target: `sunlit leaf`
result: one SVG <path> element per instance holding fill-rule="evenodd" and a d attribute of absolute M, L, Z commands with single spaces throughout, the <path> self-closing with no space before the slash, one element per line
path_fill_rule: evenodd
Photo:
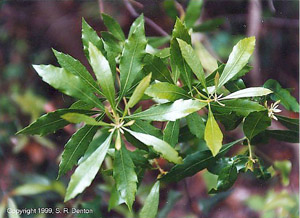
<path fill-rule="evenodd" d="M 272 93 L 272 91 L 268 89 L 260 87 L 250 87 L 252 88 L 248 88 L 237 91 L 226 96 L 220 99 L 220 100 L 231 99 L 239 98 L 252 97 L 262 96 L 267 95 Z"/>

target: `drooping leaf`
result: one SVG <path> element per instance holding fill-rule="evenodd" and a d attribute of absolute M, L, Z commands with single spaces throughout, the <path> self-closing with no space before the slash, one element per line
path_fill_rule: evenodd
<path fill-rule="evenodd" d="M 181 54 L 180 48 L 178 43 L 177 38 L 181 39 L 189 44 L 191 44 L 191 38 L 185 25 L 177 18 L 172 34 L 172 38 L 170 44 L 170 52 L 171 56 L 170 57 L 171 61 L 172 77 L 175 84 L 176 84 L 179 77 L 180 76 L 182 77 L 183 83 L 189 87 L 190 90 L 191 88 L 191 78 L 192 73 L 190 68 L 186 62 L 185 61 Z"/>
<path fill-rule="evenodd" d="M 186 13 L 184 19 L 185 23 L 187 28 L 192 28 L 195 23 L 200 16 L 203 3 L 203 0 L 190 0 L 188 6 L 186 10 Z"/>
<path fill-rule="evenodd" d="M 216 29 L 220 27 L 219 26 L 223 24 L 225 20 L 224 18 L 213 18 L 215 19 L 210 19 L 205 21 L 200 24 L 197 25 L 193 27 L 193 32 L 208 32 L 216 30 Z"/>
<path fill-rule="evenodd" d="M 56 67 L 52 65 L 33 65 L 34 68 L 44 81 L 56 89 L 60 91 L 65 94 L 92 104 L 99 108 L 104 110 L 103 104 L 101 102 L 93 93 L 94 91 L 88 86 L 77 76 L 65 70 L 66 69 Z"/>
<path fill-rule="evenodd" d="M 273 138 L 277 140 L 282 141 L 293 143 L 299 143 L 299 132 L 290 130 L 266 130 L 266 133 L 268 137 Z"/>
<path fill-rule="evenodd" d="M 194 112 L 186 117 L 187 124 L 190 131 L 190 132 L 198 138 L 201 139 L 203 139 L 204 135 L 205 125 L 203 120 L 200 115 L 196 112 Z"/>
<path fill-rule="evenodd" d="M 73 174 L 69 183 L 66 194 L 65 198 L 65 202 L 73 198 L 77 195 L 81 193 L 85 188 L 89 186 L 99 170 L 104 159 L 106 155 L 108 149 L 111 142 L 112 137 L 112 133 L 111 133 L 104 143 L 99 146 L 96 151 L 95 151 L 83 162 L 79 165 Z M 87 174 L 87 170 L 88 168 L 88 172 Z"/>
<path fill-rule="evenodd" d="M 209 108 L 208 119 L 205 128 L 204 134 L 204 138 L 208 147 L 211 151 L 214 157 L 215 156 L 216 156 L 221 148 L 222 147 L 223 135 L 215 119 L 211 110 Z"/>
<path fill-rule="evenodd" d="M 18 212 L 17 213 L 18 209 L 17 206 L 14 200 L 12 199 L 14 198 L 8 197 L 7 200 L 7 209 L 8 207 L 11 211 L 12 212 L 8 213 L 8 218 L 21 218 Z"/>
<path fill-rule="evenodd" d="M 223 146 L 220 151 L 215 158 L 209 150 L 202 151 L 199 151 L 192 154 L 186 156 L 184 159 L 182 164 L 178 164 L 173 167 L 167 174 L 160 179 L 161 181 L 168 182 L 174 181 L 175 182 L 179 181 L 187 177 L 192 176 L 198 172 L 202 170 L 215 163 L 216 160 L 221 157 L 234 145 L 243 140 L 244 139 L 240 139 L 224 145 Z"/>
<path fill-rule="evenodd" d="M 145 91 L 148 87 L 150 83 L 152 74 L 150 73 L 148 76 L 144 77 L 134 91 L 128 102 L 128 107 L 131 108 L 137 103 L 139 102 L 139 101 L 143 96 Z"/>
<path fill-rule="evenodd" d="M 110 125 L 106 123 L 101 121 L 97 121 L 93 118 L 83 114 L 75 113 L 67 113 L 63 115 L 60 117 L 66 120 L 71 123 L 79 123 L 83 122 L 88 125 L 99 126 L 106 126 Z"/>
<path fill-rule="evenodd" d="M 103 41 L 100 38 L 97 34 L 95 30 L 90 26 L 89 25 L 83 18 L 82 20 L 82 40 L 84 52 L 86 57 L 89 59 L 89 54 L 88 50 L 90 41 L 93 45 L 94 45 L 103 53 L 105 52 L 104 47 Z"/>
<path fill-rule="evenodd" d="M 144 58 L 143 60 L 144 64 L 143 71 L 146 73 L 152 73 L 152 79 L 158 80 L 162 82 L 166 82 L 173 83 L 173 81 L 171 77 L 171 74 L 168 68 L 162 60 L 158 57 L 147 53 Z"/>
<path fill-rule="evenodd" d="M 271 120 L 268 116 L 268 112 L 266 111 L 260 111 L 258 112 L 253 112 L 249 114 L 246 118 L 244 122 L 243 129 L 245 136 L 250 140 L 256 135 L 261 132 L 265 130 L 267 127 L 271 125 Z"/>
<path fill-rule="evenodd" d="M 155 218 L 158 210 L 159 198 L 159 189 L 160 183 L 158 180 L 153 186 L 151 189 L 151 190 L 145 201 L 144 205 L 140 212 L 139 217 L 140 218 Z"/>
<path fill-rule="evenodd" d="M 218 64 L 216 58 L 214 58 L 200 42 L 196 42 L 195 45 L 196 52 L 198 56 L 203 67 L 208 73 L 209 74 L 213 72 L 217 69 L 218 69 Z"/>
<path fill-rule="evenodd" d="M 270 79 L 264 84 L 264 87 L 269 89 L 273 91 L 273 95 L 272 93 L 270 96 L 273 101 L 277 101 L 280 100 L 280 104 L 281 104 L 288 110 L 295 112 L 299 112 L 299 104 L 296 99 L 292 96 L 288 90 L 283 88 L 282 87 L 277 81 Z"/>
<path fill-rule="evenodd" d="M 197 78 L 201 83 L 204 88 L 206 88 L 206 84 L 204 72 L 199 58 L 195 52 L 191 45 L 190 45 L 184 41 L 178 38 L 177 40 L 179 44 L 180 49 L 183 57 L 186 62 L 192 70 L 196 76 Z"/>
<path fill-rule="evenodd" d="M 262 96 L 267 95 L 272 93 L 272 91 L 268 89 L 260 87 L 250 87 L 252 88 L 248 88 L 237 91 L 226 96 L 220 99 L 220 100 L 231 99 L 241 98 L 252 97 Z"/>
<path fill-rule="evenodd" d="M 186 99 L 190 98 L 190 97 L 187 92 L 183 89 L 173 84 L 172 84 L 165 82 L 159 82 L 152 85 L 146 90 L 145 94 L 154 98 L 163 99 L 165 99 L 173 102 L 179 99 Z"/>
<path fill-rule="evenodd" d="M 127 205 L 130 211 L 132 210 L 132 205 L 135 199 L 135 195 L 137 190 L 137 183 L 138 181 L 136 173 L 134 169 L 134 165 L 128 151 L 125 146 L 125 144 L 123 144 L 120 150 L 116 150 L 115 153 L 114 165 L 113 170 L 113 176 L 115 180 L 117 189 Z"/>
<path fill-rule="evenodd" d="M 282 116 L 278 115 L 275 116 L 277 117 L 279 122 L 286 127 L 291 130 L 295 131 L 299 131 L 299 119 L 295 119 Z"/>
<path fill-rule="evenodd" d="M 88 48 L 90 60 L 91 65 L 99 83 L 102 89 L 103 93 L 107 98 L 113 108 L 115 104 L 115 94 L 114 81 L 111 69 L 110 68 L 109 63 L 105 57 L 103 55 L 100 50 L 99 50 L 91 43 L 89 43 L 89 48 Z"/>
<path fill-rule="evenodd" d="M 151 135 L 146 134 L 132 131 L 128 129 L 125 130 L 128 132 L 137 139 L 143 143 L 149 146 L 152 146 L 155 151 L 161 154 L 167 160 L 174 163 L 180 163 L 183 161 L 182 160 L 177 151 L 173 148 L 166 142 L 162 140 Z"/>
<path fill-rule="evenodd" d="M 133 119 L 151 120 L 158 121 L 174 121 L 181 118 L 186 116 L 196 111 L 197 111 L 206 106 L 206 104 L 196 100 L 184 100 L 180 99 L 172 103 L 160 104 L 162 105 L 154 106 L 152 107 L 147 110 L 128 116 L 128 118 Z"/>
<path fill-rule="evenodd" d="M 228 61 L 220 78 L 219 83 L 217 89 L 221 87 L 227 82 L 235 76 L 248 62 L 248 61 L 254 50 L 255 42 L 255 37 L 250 37 L 242 40 L 237 43 L 234 47 L 229 57 Z"/>
<path fill-rule="evenodd" d="M 119 24 L 115 19 L 108 15 L 104 13 L 102 13 L 102 18 L 104 23 L 107 28 L 117 39 L 121 41 L 125 41 L 125 36 L 122 30 L 122 29 Z"/>
<path fill-rule="evenodd" d="M 179 121 L 181 120 L 177 120 L 173 122 L 171 121 L 168 122 L 164 130 L 163 140 L 170 144 L 173 148 L 178 143 L 179 129 L 180 128 Z"/>
<path fill-rule="evenodd" d="M 131 87 L 132 84 L 137 76 L 141 73 L 142 67 L 142 60 L 144 56 L 146 44 L 146 41 L 144 29 L 144 19 L 142 14 L 132 25 L 130 31 L 128 41 L 125 42 L 124 49 L 120 61 L 120 83 L 121 81 L 120 100 Z"/>
<path fill-rule="evenodd" d="M 89 115 L 94 115 L 100 112 L 98 111 L 83 110 L 77 109 L 58 109 L 58 110 L 46 114 L 42 116 L 28 126 L 16 133 L 17 134 L 28 134 L 35 135 L 35 134 L 43 136 L 48 134 L 53 133 L 60 129 L 69 124 L 69 122 L 62 118 L 60 117 L 63 115 L 69 113 L 77 113 Z"/>
<path fill-rule="evenodd" d="M 88 86 L 96 93 L 103 95 L 99 89 L 99 88 L 95 81 L 91 75 L 83 65 L 77 60 L 69 55 L 59 52 L 54 49 L 52 49 L 58 61 L 58 62 L 61 66 L 63 68 L 69 72 L 74 74 L 81 78 L 82 81 Z"/>

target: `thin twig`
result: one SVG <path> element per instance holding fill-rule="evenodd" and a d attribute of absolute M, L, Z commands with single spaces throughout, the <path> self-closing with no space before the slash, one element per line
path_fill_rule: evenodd
<path fill-rule="evenodd" d="M 145 22 L 150 26 L 157 32 L 163 36 L 168 36 L 169 34 L 165 31 L 153 21 L 149 18 L 144 16 Z M 130 0 L 123 0 L 125 5 L 127 9 L 133 17 L 138 17 L 139 15 L 135 9 L 133 7 L 129 1 Z"/>
<path fill-rule="evenodd" d="M 181 4 L 176 1 L 175 0 L 175 5 L 176 9 L 178 12 L 181 20 L 183 20 L 185 16 L 185 11 Z"/>
<path fill-rule="evenodd" d="M 98 2 L 100 13 L 101 15 L 104 11 L 104 7 L 103 2 L 102 0 L 98 0 Z"/>

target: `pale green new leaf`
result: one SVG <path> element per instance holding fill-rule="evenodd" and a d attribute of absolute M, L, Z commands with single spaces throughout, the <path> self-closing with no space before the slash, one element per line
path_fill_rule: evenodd
<path fill-rule="evenodd" d="M 178 38 L 177 40 L 179 44 L 180 49 L 183 57 L 196 76 L 199 81 L 201 82 L 202 86 L 206 88 L 206 84 L 204 72 L 199 58 L 195 52 L 191 45 L 188 44 L 184 41 Z"/>
<path fill-rule="evenodd" d="M 238 73 L 248 62 L 248 61 L 254 50 L 255 44 L 255 37 L 250 37 L 242 40 L 237 43 L 234 47 L 230 55 L 227 63 L 220 78 L 219 83 L 217 89 L 221 87 Z"/>
<path fill-rule="evenodd" d="M 152 146 L 155 151 L 161 154 L 167 160 L 174 163 L 178 164 L 182 162 L 182 158 L 179 155 L 177 151 L 173 148 L 166 142 L 162 140 L 151 135 L 146 134 L 132 131 L 128 129 L 124 129 L 137 139 L 143 143 L 149 146 Z"/>
<path fill-rule="evenodd" d="M 60 91 L 65 94 L 92 104 L 97 107 L 104 110 L 104 107 L 100 100 L 93 94 L 94 90 L 93 90 L 88 86 L 77 76 L 65 70 L 66 69 L 56 67 L 52 65 L 33 65 L 34 68 L 44 81 L 56 89 Z"/>
<path fill-rule="evenodd" d="M 238 98 L 255 97 L 267 95 L 271 93 L 272 93 L 272 91 L 268 89 L 261 87 L 250 87 L 252 88 L 248 88 L 237 91 L 228 95 L 224 97 L 219 99 L 219 100 L 232 99 Z"/>
<path fill-rule="evenodd" d="M 90 58 L 90 62 L 94 72 L 101 87 L 104 95 L 105 95 L 112 106 L 114 107 L 115 103 L 115 94 L 114 81 L 111 69 L 109 63 L 105 57 L 103 55 L 100 50 L 99 50 L 91 43 L 89 43 L 89 47 L 88 49 Z"/>
<path fill-rule="evenodd" d="M 87 125 L 100 126 L 106 126 L 110 125 L 106 123 L 101 121 L 97 121 L 93 118 L 83 114 L 75 113 L 67 113 L 61 116 L 61 117 L 71 123 L 79 123 L 83 122 L 87 124 Z"/>
<path fill-rule="evenodd" d="M 167 103 L 155 106 L 152 107 L 147 110 L 128 116 L 127 118 L 134 119 L 150 120 L 155 121 L 174 121 L 178 119 L 182 118 L 192 113 L 201 109 L 207 105 L 207 103 L 205 103 L 195 100 L 184 100 L 180 99 L 172 103 Z"/>
<path fill-rule="evenodd" d="M 209 108 L 208 119 L 206 125 L 204 134 L 204 138 L 206 142 L 207 145 L 211 151 L 214 157 L 215 156 L 216 156 L 221 148 L 222 147 L 223 135 L 210 109 Z"/>
<path fill-rule="evenodd" d="M 79 165 L 73 174 L 69 183 L 66 194 L 65 198 L 65 202 L 73 198 L 82 192 L 85 188 L 89 186 L 99 170 L 103 161 L 105 157 L 111 142 L 112 136 L 112 132 L 107 139 L 99 146 L 97 150 L 92 153 L 88 158 Z"/>
<path fill-rule="evenodd" d="M 125 41 L 125 36 L 119 24 L 115 19 L 110 16 L 106 14 L 102 13 L 102 18 L 104 23 L 107 28 L 117 39 L 121 41 Z"/>
<path fill-rule="evenodd" d="M 195 49 L 198 56 L 203 67 L 208 73 L 209 74 L 215 71 L 218 67 L 218 63 L 216 59 L 217 58 L 214 58 L 200 42 L 196 42 L 195 45 Z"/>
<path fill-rule="evenodd" d="M 140 212 L 139 217 L 140 218 L 155 218 L 158 210 L 159 198 L 159 189 L 160 183 L 158 180 L 153 186 L 148 196 L 147 197 L 143 207 Z"/>
<path fill-rule="evenodd" d="M 119 191 L 121 198 L 123 198 L 128 207 L 131 212 L 132 209 L 132 205 L 135 199 L 135 195 L 137 190 L 137 185 L 138 179 L 134 168 L 135 168 L 134 164 L 130 156 L 129 152 L 126 148 L 124 143 L 122 143 L 121 149 L 115 151 L 115 157 L 113 167 L 113 176 L 115 180 L 117 189 Z"/>
<path fill-rule="evenodd" d="M 171 101 L 175 101 L 179 99 L 186 99 L 190 98 L 190 97 L 187 92 L 183 89 L 173 84 L 172 84 L 165 82 L 159 82 L 152 85 L 146 90 L 145 94 L 154 98 L 163 99 L 165 99 Z"/>
<path fill-rule="evenodd" d="M 13 199 L 9 197 L 7 200 L 7 208 L 11 208 L 9 209 L 13 212 L 9 213 L 8 214 L 8 218 L 21 218 L 19 214 L 17 212 L 18 209 L 16 204 L 14 200 Z"/>
<path fill-rule="evenodd" d="M 131 97 L 128 102 L 128 107 L 131 108 L 143 97 L 145 91 L 148 87 L 150 83 L 152 74 L 151 73 L 147 76 L 143 78 L 139 84 L 135 89 Z"/>

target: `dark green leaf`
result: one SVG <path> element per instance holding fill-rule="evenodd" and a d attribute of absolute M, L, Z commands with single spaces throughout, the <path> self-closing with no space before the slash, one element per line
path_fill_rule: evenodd
<path fill-rule="evenodd" d="M 42 116 L 28 126 L 16 133 L 19 134 L 28 134 L 35 135 L 35 134 L 43 136 L 48 134 L 53 133 L 60 129 L 69 124 L 69 122 L 60 117 L 67 113 L 79 113 L 89 115 L 94 115 L 100 112 L 95 111 L 83 110 L 75 109 L 59 109 L 59 110 L 52 112 L 46 114 Z"/>
<path fill-rule="evenodd" d="M 186 117 L 187 124 L 191 133 L 195 135 L 197 138 L 202 139 L 203 139 L 204 135 L 205 125 L 203 120 L 200 115 L 196 112 L 194 112 Z"/>
<path fill-rule="evenodd" d="M 246 118 L 244 122 L 243 129 L 245 136 L 250 140 L 256 135 L 261 132 L 265 130 L 267 127 L 271 125 L 271 120 L 268 116 L 268 112 L 266 111 L 261 111 L 259 112 L 253 112 L 249 114 Z"/>
<path fill-rule="evenodd" d="M 246 88 L 246 87 L 242 79 L 240 79 L 236 80 L 227 82 L 225 86 L 227 90 L 228 89 L 231 92 L 235 92 Z"/>
<path fill-rule="evenodd" d="M 213 31 L 218 28 L 219 28 L 219 26 L 223 24 L 225 20 L 224 18 L 216 18 L 208 20 L 207 20 L 198 25 L 194 26 L 193 29 L 194 32 L 208 32 Z"/>
<path fill-rule="evenodd" d="M 160 46 L 164 45 L 170 41 L 170 36 L 164 36 L 160 37 L 147 37 L 148 44 L 153 47 L 156 48 L 160 47 Z"/>
<path fill-rule="evenodd" d="M 183 195 L 179 192 L 171 190 L 172 191 L 168 191 L 168 196 L 165 205 L 159 212 L 157 218 L 166 218 L 169 213 L 173 208 L 176 203 L 182 196 Z"/>
<path fill-rule="evenodd" d="M 270 79 L 264 85 L 264 87 L 271 89 L 274 93 L 270 95 L 270 96 L 272 100 L 276 101 L 280 100 L 280 104 L 281 104 L 288 110 L 295 112 L 299 112 L 299 105 L 297 101 L 290 93 L 287 89 L 283 89 L 279 83 L 277 81 Z"/>
<path fill-rule="evenodd" d="M 143 207 L 140 212 L 139 217 L 140 218 L 155 218 L 157 213 L 159 201 L 159 189 L 160 183 L 158 180 L 153 186 L 148 196 L 147 197 Z"/>
<path fill-rule="evenodd" d="M 117 39 L 121 41 L 125 41 L 125 36 L 118 22 L 110 16 L 106 14 L 102 13 L 102 18 L 104 23 L 107 28 Z"/>
<path fill-rule="evenodd" d="M 70 106 L 70 109 L 75 109 L 88 110 L 92 109 L 94 107 L 93 104 L 90 104 L 85 102 L 81 100 L 79 100 L 75 102 Z"/>
<path fill-rule="evenodd" d="M 129 152 L 131 158 L 133 162 L 137 169 L 138 168 L 151 168 L 151 166 L 148 161 L 144 156 L 148 154 L 149 153 L 143 150 L 137 149 L 135 151 L 131 152 Z"/>
<path fill-rule="evenodd" d="M 221 122 L 224 126 L 227 131 L 235 129 L 241 122 L 243 118 L 242 116 L 238 116 L 235 112 L 225 113 L 221 113 L 213 110 L 214 115 L 216 119 L 217 120 Z"/>
<path fill-rule="evenodd" d="M 126 148 L 124 143 L 123 143 L 120 150 L 116 150 L 115 153 L 114 165 L 113 170 L 113 174 L 116 184 L 117 189 L 127 205 L 130 211 L 132 210 L 132 205 L 135 199 L 135 195 L 137 190 L 137 183 L 138 181 L 136 173 L 134 169 L 135 167 L 127 149 Z"/>
<path fill-rule="evenodd" d="M 175 1 L 176 0 L 164 0 L 163 5 L 164 8 L 168 16 L 172 18 L 174 20 L 175 20 L 178 14 L 178 12 L 176 8 Z"/>
<path fill-rule="evenodd" d="M 177 120 L 173 122 L 169 121 L 166 126 L 164 130 L 163 140 L 170 144 L 173 148 L 178 143 L 179 129 L 180 120 Z"/>
<path fill-rule="evenodd" d="M 203 0 L 190 0 L 187 8 L 184 20 L 187 28 L 192 28 L 195 23 L 200 16 L 203 3 Z"/>
<path fill-rule="evenodd" d="M 295 119 L 282 116 L 278 115 L 275 116 L 277 117 L 279 122 L 286 127 L 291 130 L 295 131 L 299 131 L 299 119 Z"/>
<path fill-rule="evenodd" d="M 71 123 L 75 123 L 75 124 L 83 122 L 88 125 L 99 126 L 109 126 L 109 124 L 101 121 L 97 121 L 92 117 L 83 114 L 77 113 L 67 113 L 61 116 L 61 117 Z"/>
<path fill-rule="evenodd" d="M 122 50 L 122 45 L 115 37 L 112 33 L 104 31 L 102 31 L 101 34 L 102 38 L 104 42 L 104 47 L 107 52 L 112 54 L 114 58 L 121 54 Z"/>
<path fill-rule="evenodd" d="M 119 205 L 123 203 L 125 203 L 125 201 L 121 196 L 115 185 L 114 185 L 111 191 L 110 197 L 108 205 L 108 211 L 109 211 Z"/>
<path fill-rule="evenodd" d="M 160 130 L 149 123 L 150 122 L 139 120 L 137 119 L 133 125 L 131 127 L 132 130 L 138 132 L 152 135 L 158 138 L 162 139 L 162 134 Z"/>
<path fill-rule="evenodd" d="M 280 141 L 283 141 L 293 143 L 299 143 L 299 132 L 295 131 L 287 130 L 266 130 L 266 134 L 270 137 Z"/>

